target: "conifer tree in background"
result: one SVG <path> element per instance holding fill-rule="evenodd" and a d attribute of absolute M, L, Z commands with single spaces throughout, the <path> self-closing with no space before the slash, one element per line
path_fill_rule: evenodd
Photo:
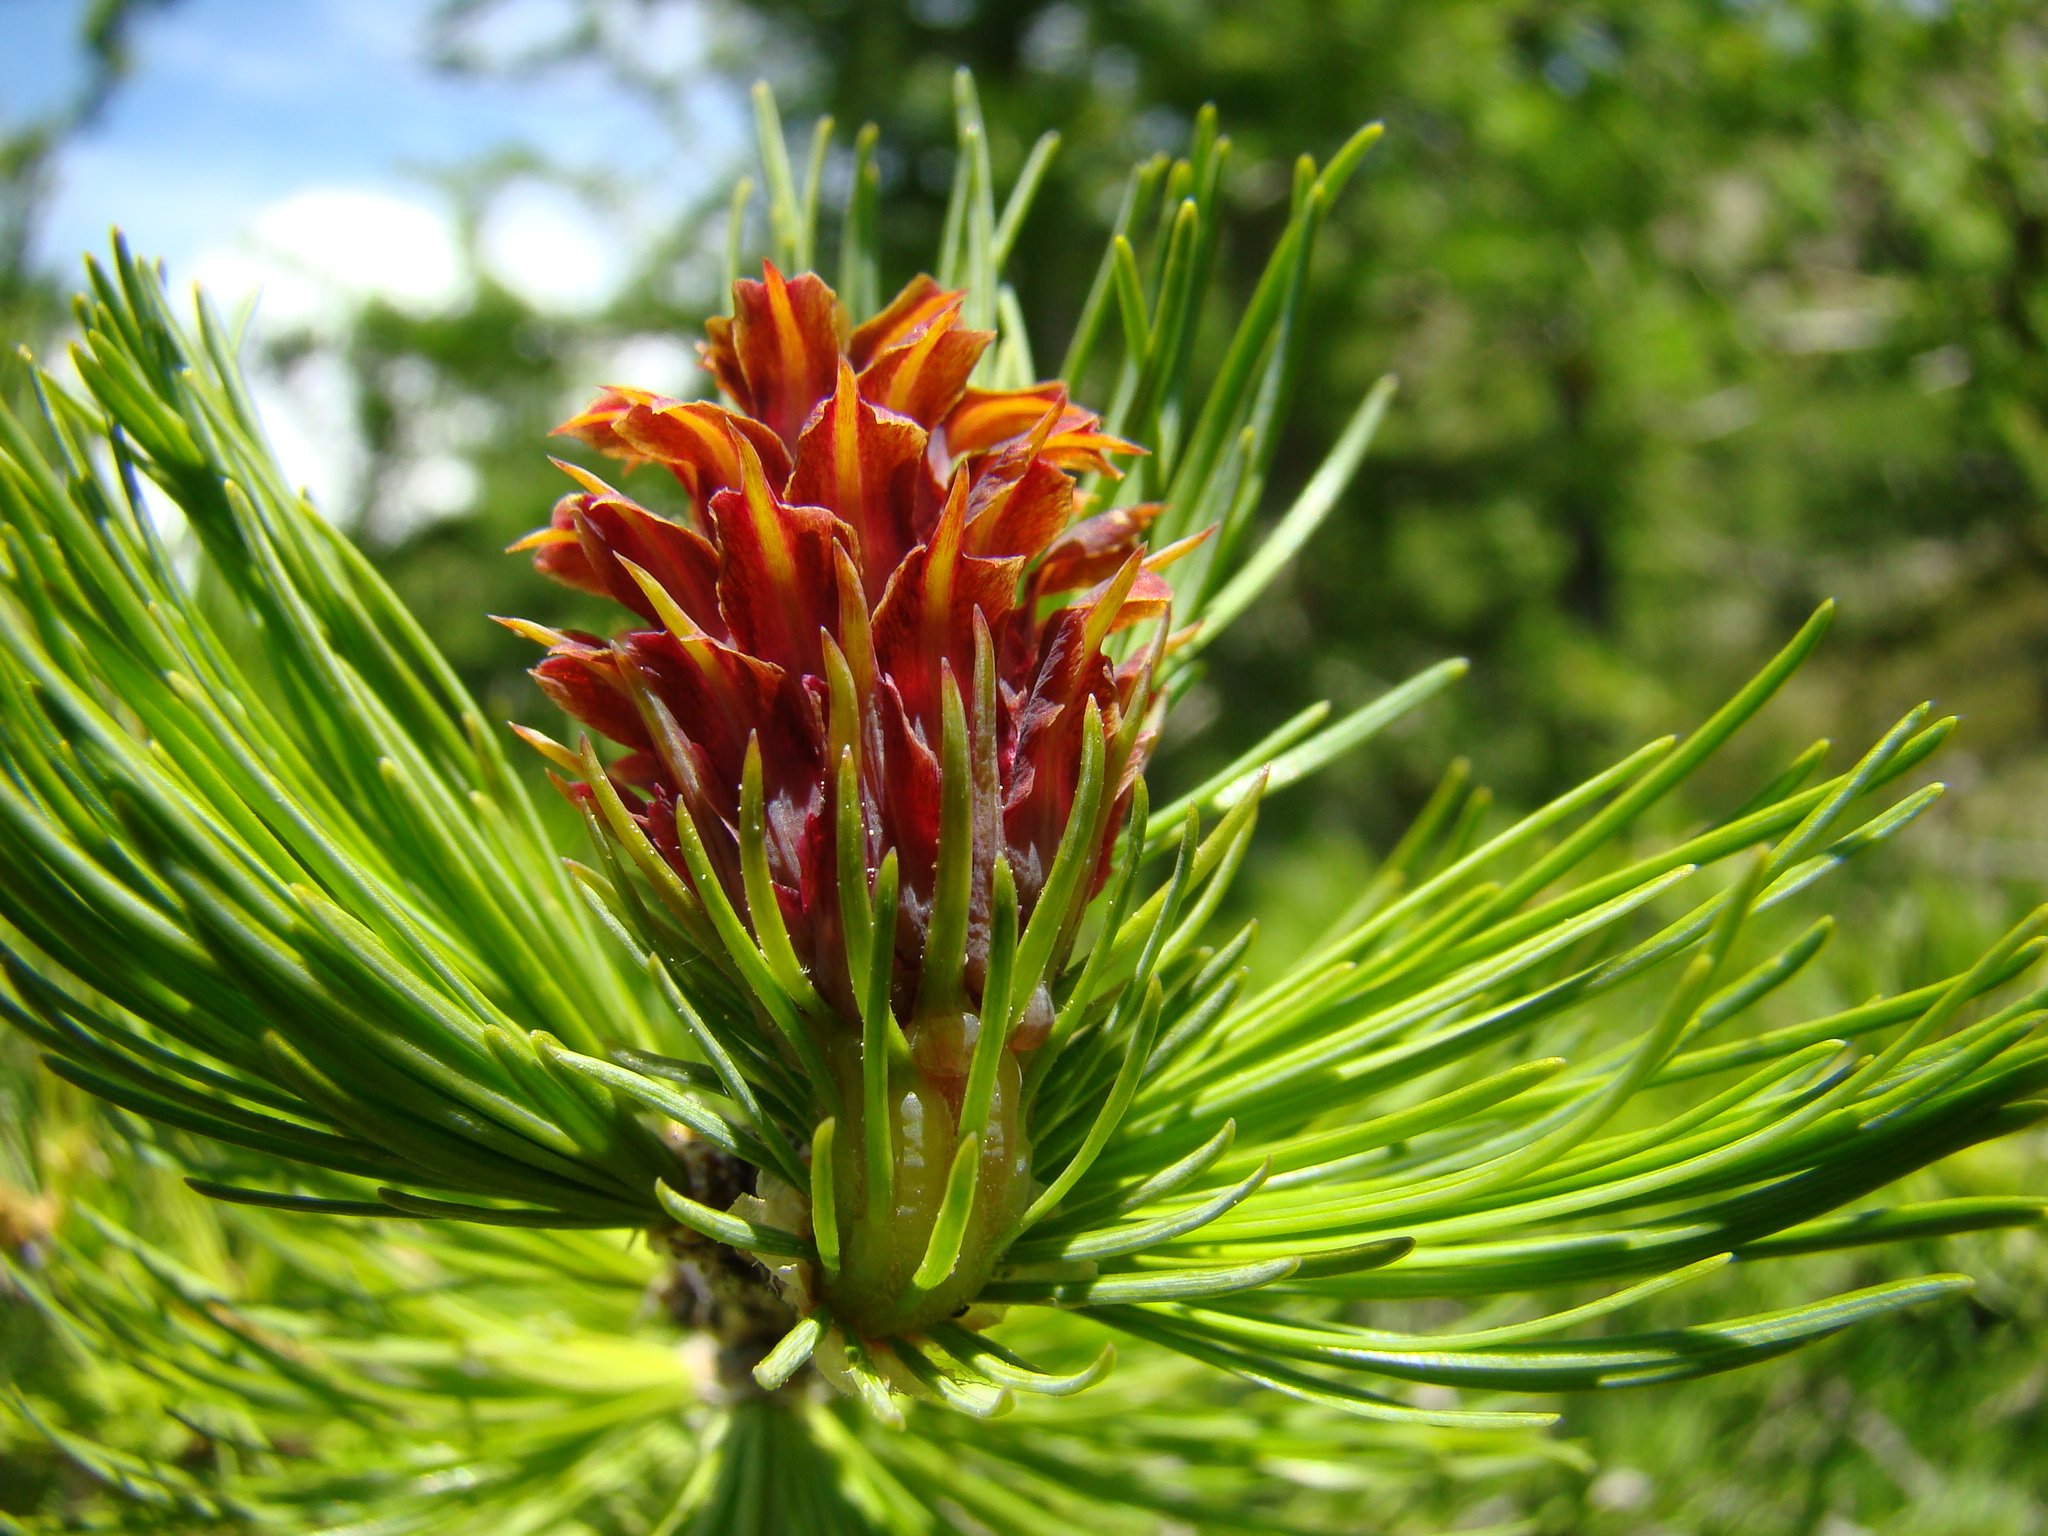
<path fill-rule="evenodd" d="M 891 270 L 914 270 L 944 221 L 953 64 L 976 68 L 999 175 L 1016 175 L 1044 131 L 1061 135 L 1044 194 L 1064 212 L 1018 232 L 1019 300 L 1036 333 L 1067 333 L 1131 160 L 1176 147 L 1204 102 L 1219 106 L 1235 140 L 1216 282 L 1196 345 L 1206 367 L 1285 216 L 1292 155 L 1381 115 L 1390 134 L 1321 241 L 1309 289 L 1326 326 L 1285 427 L 1276 483 L 1291 494 L 1376 375 L 1397 371 L 1404 400 L 1375 449 L 1369 514 L 1340 518 L 1279 589 L 1290 601 L 1248 621 L 1219 649 L 1171 772 L 1220 768 L 1236 747 L 1197 729 L 1211 701 L 1263 732 L 1289 713 L 1266 680 L 1275 667 L 1313 668 L 1316 692 L 1348 705 L 1438 654 L 1471 656 L 1473 678 L 1406 736 L 1273 812 L 1278 847 L 1357 828 L 1389 840 L 1447 755 L 1485 741 L 1488 780 L 1509 804 L 1532 805 L 1593 770 L 1620 745 L 1711 708 L 1823 595 L 1843 598 L 1841 622 L 1800 683 L 1844 730 L 1875 733 L 1891 698 L 1938 693 L 1991 773 L 1899 866 L 2043 886 L 2032 810 L 2048 787 L 2048 718 L 2035 661 L 2048 645 L 2048 343 L 2048 125 L 2040 95 L 2048 21 L 2030 0 L 1920 6 L 1881 0 L 1646 1 L 1536 7 L 1489 0 L 865 0 L 559 0 L 515 13 L 555 19 L 558 31 L 514 28 L 506 0 L 443 0 L 439 55 L 473 71 L 605 70 L 625 91 L 706 93 L 720 72 L 774 72 L 785 98 L 846 123 L 882 124 Z M 706 35 L 703 51 L 660 79 L 640 40 L 652 14 Z M 447 561 L 445 527 L 394 553 L 392 575 L 408 593 L 431 590 L 415 555 Z M 1746 768 L 1801 743 L 1769 719 L 1733 754 Z M 467 676 L 480 686 L 486 650 L 473 641 Z M 509 673 L 518 650 L 487 655 Z"/>
<path fill-rule="evenodd" d="M 170 0 L 93 0 L 82 9 L 77 28 L 81 54 L 78 83 L 54 104 L 23 118 L 10 117 L 0 128 L 0 327 L 9 337 L 38 337 L 61 315 L 61 293 L 36 270 L 33 251 L 53 179 L 53 166 L 60 150 L 99 117 L 132 67 L 132 34 L 140 17 L 167 4 Z"/>
<path fill-rule="evenodd" d="M 1809 748 L 1695 826 L 1661 828 L 1661 805 L 1761 710 L 1822 638 L 1824 609 L 1710 719 L 1631 753 L 1524 818 L 1502 819 L 1456 766 L 1369 882 L 1304 952 L 1250 964 L 1257 926 L 1221 920 L 1262 805 L 1458 680 L 1450 659 L 1347 715 L 1314 702 L 1173 803 L 1151 807 L 1143 771 L 1215 641 L 1310 543 L 1365 455 L 1392 393 L 1376 384 L 1291 504 L 1263 515 L 1293 385 L 1316 330 L 1305 278 L 1317 229 L 1378 135 L 1297 168 L 1283 230 L 1212 374 L 1193 370 L 1192 321 L 1215 264 L 1227 143 L 1205 113 L 1185 154 L 1138 170 L 1058 366 L 1034 346 L 1004 273 L 1051 147 L 999 198 L 971 80 L 957 80 L 958 172 L 929 276 L 884 282 L 873 134 L 859 137 L 836 230 L 819 216 L 829 124 L 794 166 L 767 92 L 758 94 L 769 247 L 757 281 L 732 219 L 731 313 L 706 328 L 721 405 L 608 386 L 565 431 L 638 470 L 631 495 L 584 467 L 526 548 L 547 574 L 630 611 L 616 637 L 520 618 L 545 693 L 624 754 L 522 725 L 589 834 L 561 850 L 501 736 L 362 555 L 294 492 L 267 451 L 220 320 L 176 321 L 157 275 L 119 247 L 79 303 L 78 385 L 36 372 L 37 412 L 1 419 L 0 888 L 8 1019 L 103 1116 L 38 1077 L 6 1141 L 5 1316 L 25 1342 L 1 1403 L 10 1437 L 62 1459 L 12 1499 L 30 1527 L 645 1533 L 791 1531 L 1320 1530 L 1441 1528 L 1484 1480 L 1549 1456 L 1521 1394 L 1681 1380 L 1751 1363 L 1967 1286 L 1936 1274 L 1677 1329 L 1631 1327 L 1629 1309 L 1734 1264 L 2039 1221 L 2041 1201 L 2009 1196 L 1858 1204 L 1950 1151 L 2034 1124 L 2047 1108 L 2038 912 L 1962 972 L 1817 1018 L 1779 1003 L 1831 934 L 1808 889 L 1912 824 L 1940 795 L 1918 776 L 1953 724 L 1919 706 L 1846 764 Z"/>

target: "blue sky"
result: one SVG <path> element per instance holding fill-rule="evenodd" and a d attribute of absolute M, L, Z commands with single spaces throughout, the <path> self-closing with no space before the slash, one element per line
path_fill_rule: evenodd
<path fill-rule="evenodd" d="M 139 252 L 166 260 L 174 287 L 199 280 L 229 313 L 256 299 L 259 336 L 303 328 L 333 340 L 355 299 L 370 293 L 421 312 L 458 298 L 470 277 L 440 173 L 507 146 L 543 146 L 570 170 L 603 171 L 624 185 L 603 204 L 555 182 L 524 180 L 498 193 L 478 228 L 478 254 L 488 271 L 536 304 L 574 313 L 603 303 L 640 246 L 662 233 L 694 199 L 724 186 L 752 139 L 743 93 L 728 83 L 695 84 L 665 115 L 587 66 L 476 78 L 437 72 L 424 57 L 432 0 L 178 0 L 135 29 L 135 68 L 100 119 L 63 149 L 35 254 L 42 266 L 68 278 L 81 252 L 100 249 L 117 223 Z M 348 506 L 363 457 L 338 353 L 326 347 L 281 373 L 254 356 L 252 382 L 276 447 L 290 471 L 331 508 Z M 14 124 L 64 103 L 83 75 L 75 35 L 85 0 L 0 0 L 0 122 Z M 460 510 L 473 490 L 460 451 L 461 412 L 422 410 L 403 500 L 410 517 Z M 590 368 L 660 388 L 693 387 L 699 374 L 685 337 L 628 337 Z M 566 0 L 500 0 L 479 40 L 509 55 L 556 34 Z M 625 40 L 638 63 L 687 64 L 705 48 L 704 23 L 692 7 L 673 5 L 664 28 Z"/>
<path fill-rule="evenodd" d="M 37 252 L 45 265 L 68 265 L 77 252 L 103 244 L 109 226 L 119 222 L 138 247 L 167 258 L 175 269 L 242 234 L 264 213 L 309 188 L 345 189 L 435 201 L 430 173 L 506 144 L 543 143 L 574 164 L 607 167 L 679 204 L 677 173 L 714 176 L 737 149 L 739 125 L 724 92 L 708 92 L 690 108 L 714 153 L 679 154 L 675 131 L 643 102 L 609 87 L 596 69 L 564 69 L 525 79 L 452 77 L 435 71 L 422 55 L 431 0 L 180 0 L 135 29 L 136 68 L 102 119 L 65 151 Z M 61 100 L 81 77 L 74 35 L 85 0 L 0 0 L 0 116 L 11 123 Z M 492 13 L 491 42 L 502 47 L 545 35 L 560 16 L 552 0 L 515 0 Z M 701 43 L 701 26 L 686 11 L 648 46 L 687 59 Z"/>

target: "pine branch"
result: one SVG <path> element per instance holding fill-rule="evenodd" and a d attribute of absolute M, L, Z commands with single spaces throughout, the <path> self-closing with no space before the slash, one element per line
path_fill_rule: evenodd
<path fill-rule="evenodd" d="M 1959 1276 L 1902 1281 L 1731 1320 L 1631 1329 L 1623 1314 L 1734 1262 L 2041 1220 L 2039 1201 L 1995 1198 L 1843 1211 L 1953 1150 L 2036 1123 L 2044 1111 L 2044 909 L 1959 975 L 1817 1018 L 1790 1002 L 1828 928 L 1786 926 L 1818 880 L 1905 830 L 1941 793 L 1911 784 L 1953 726 L 1920 707 L 1831 777 L 1814 752 L 1681 835 L 1662 836 L 1675 796 L 1783 687 L 1824 634 L 1825 608 L 1716 715 L 1505 825 L 1459 766 L 1325 937 L 1257 988 L 1224 911 L 1265 795 L 1330 764 L 1462 674 L 1447 661 L 1337 722 L 1316 704 L 1156 816 L 1140 777 L 1162 716 L 1220 635 L 1339 508 L 1390 398 L 1378 387 L 1290 511 L 1257 518 L 1303 347 L 1305 275 L 1317 227 L 1377 132 L 1300 171 L 1292 214 L 1213 381 L 1192 377 L 1191 320 L 1213 264 L 1228 143 L 1205 114 L 1186 158 L 1141 168 L 1058 386 L 1037 385 L 1003 266 L 1045 156 L 999 213 L 975 93 L 961 79 L 959 174 L 934 283 L 922 279 L 856 330 L 815 273 L 741 282 L 706 351 L 735 408 L 610 390 L 566 428 L 609 453 L 666 464 L 693 495 L 692 523 L 658 518 L 588 472 L 527 547 L 551 574 L 619 600 L 644 625 L 613 642 L 509 620 L 549 649 L 542 685 L 623 758 L 523 729 L 585 818 L 596 862 L 563 866 L 494 731 L 367 562 L 283 480 L 210 310 L 187 328 L 127 249 L 90 268 L 73 389 L 37 369 L 38 418 L 0 417 L 0 899 L 8 1017 L 61 1078 L 106 1102 L 153 1190 L 175 1168 L 216 1206 L 169 1232 L 119 1179 L 68 1194 L 63 1219 L 5 1260 L 9 1288 L 88 1379 L 188 1417 L 197 1469 L 115 1414 L 99 1434 L 35 1388 L 5 1406 L 96 1482 L 189 1523 L 299 1529 L 934 1530 L 1142 1529 L 1160 1515 L 1228 1529 L 1329 1529 L 1325 1505 L 1271 1502 L 1258 1461 L 1217 1444 L 1222 1422 L 1321 1466 L 1351 1465 L 1361 1417 L 1388 1481 L 1549 1418 L 1507 1396 L 1702 1376 L 1959 1291 Z M 819 251 L 824 127 L 799 188 L 766 93 L 759 107 L 772 242 L 793 266 Z M 842 223 L 841 288 L 878 299 L 872 178 L 856 173 Z M 716 1359 L 686 1369 L 635 1309 L 648 1286 Z M 1415 1298 L 1492 1309 L 1464 1325 L 1386 1326 Z M 1195 1447 L 1197 1470 L 1170 1492 L 1132 1466 Z M 1126 433 L 1151 450 L 1118 480 Z M 1101 419 L 1069 394 L 1103 382 Z"/>

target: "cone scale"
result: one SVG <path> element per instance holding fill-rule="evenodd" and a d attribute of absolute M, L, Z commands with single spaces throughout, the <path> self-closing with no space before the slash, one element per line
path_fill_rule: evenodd
<path fill-rule="evenodd" d="M 792 1286 L 860 1334 L 887 1336 L 955 1314 L 984 1282 L 1031 1195 L 1031 1145 L 1021 1106 L 1027 1066 L 1054 1023 L 1050 983 L 1100 882 L 1154 734 L 1152 675 L 1165 638 L 1170 591 L 1143 539 L 1155 508 L 1081 506 L 1075 479 L 1133 451 L 1055 383 L 998 392 L 969 382 L 994 336 L 962 323 L 962 296 L 920 276 L 878 314 L 853 326 L 822 279 L 764 268 L 763 280 L 736 283 L 732 317 L 712 320 L 700 352 L 728 404 L 608 388 L 560 430 L 611 456 L 669 471 L 688 505 L 669 518 L 568 464 L 577 486 L 521 545 L 547 576 L 626 607 L 638 622 L 611 639 L 508 621 L 550 647 L 534 676 L 567 714 L 625 750 L 601 771 L 605 787 L 676 876 L 685 921 L 755 1016 L 811 1123 L 810 1187 L 781 1197 L 785 1221 L 829 1220 L 815 1265 Z M 526 733 L 568 772 L 557 780 L 572 799 L 593 800 L 595 760 Z"/>

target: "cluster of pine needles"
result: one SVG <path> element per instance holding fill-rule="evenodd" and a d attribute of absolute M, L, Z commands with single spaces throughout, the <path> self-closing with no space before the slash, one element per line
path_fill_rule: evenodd
<path fill-rule="evenodd" d="M 1823 610 L 1715 715 L 1511 819 L 1455 767 L 1326 934 L 1252 984 L 1254 926 L 1228 900 L 1261 805 L 1456 682 L 1449 660 L 1341 718 L 1317 703 L 1167 806 L 1137 800 L 1054 991 L 1060 1019 L 1030 1087 L 1037 1195 L 969 1316 L 897 1338 L 841 1340 L 847 1396 L 802 1368 L 832 1323 L 814 1310 L 739 1384 L 663 1302 L 671 1260 L 644 1232 L 675 1226 L 765 1264 L 829 1262 L 819 1238 L 692 1199 L 679 1146 L 707 1145 L 829 1206 L 810 1107 L 773 1090 L 795 1071 L 762 1021 L 724 1006 L 659 921 L 667 879 L 607 805 L 593 810 L 596 853 L 563 845 L 504 741 L 363 556 L 291 486 L 265 443 L 227 325 L 204 304 L 180 321 L 153 270 L 119 247 L 81 299 L 70 375 L 27 370 L 27 409 L 0 414 L 0 1008 L 48 1071 L 10 1050 L 0 1082 L 0 1427 L 20 1515 L 0 1528 L 642 1535 L 747 1532 L 1334 1531 L 1454 1518 L 1495 1480 L 1576 1456 L 1517 1395 L 1673 1381 L 1737 1367 L 1966 1287 L 1957 1275 L 1897 1281 L 1762 1315 L 1636 1329 L 1629 1309 L 1732 1265 L 2040 1220 L 2042 1201 L 1987 1197 L 1873 1206 L 1865 1198 L 1956 1150 L 2048 1114 L 2038 912 L 1962 973 L 1816 1015 L 1790 1004 L 1832 931 L 1809 888 L 1904 830 L 1940 795 L 1920 774 L 1953 726 L 1920 707 L 1845 765 L 1817 743 L 1704 821 L 1675 827 L 1672 807 L 1822 639 Z M 1206 114 L 1186 155 L 1138 167 L 1058 377 L 1109 402 L 1103 425 L 1151 449 L 1123 482 L 1083 484 L 1108 503 L 1165 502 L 1158 539 L 1217 529 L 1173 574 L 1178 624 L 1199 626 L 1160 666 L 1169 701 L 1342 502 L 1392 395 L 1382 383 L 1285 509 L 1263 517 L 1289 391 L 1313 325 L 1303 303 L 1315 231 L 1376 134 L 1296 173 L 1290 218 L 1215 367 L 1194 375 L 1230 150 Z M 1045 141 L 999 204 L 971 83 L 961 82 L 959 177 L 935 271 L 997 336 L 988 382 L 1012 388 L 1041 376 L 1003 265 L 1054 147 Z M 799 178 L 762 98 L 770 254 L 794 272 L 818 267 L 829 124 Z M 872 134 L 854 144 L 835 280 L 858 313 L 881 297 Z"/>

